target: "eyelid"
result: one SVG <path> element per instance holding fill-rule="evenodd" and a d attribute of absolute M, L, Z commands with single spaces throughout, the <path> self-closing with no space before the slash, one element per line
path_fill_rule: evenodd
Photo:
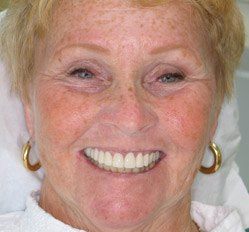
<path fill-rule="evenodd" d="M 64 66 L 63 68 L 66 70 L 67 74 L 68 73 L 73 71 L 77 69 L 83 68 L 88 70 L 90 71 L 94 70 L 97 73 L 108 72 L 109 68 L 105 63 L 106 62 L 99 61 L 95 59 L 89 59 L 80 57 L 76 59 L 71 58 L 63 59 L 63 61 L 66 61 L 60 64 Z"/>
<path fill-rule="evenodd" d="M 165 73 L 159 76 L 158 78 L 164 77 L 164 76 L 168 75 L 172 75 L 172 76 L 177 78 L 180 79 L 185 79 L 185 74 L 180 72 L 165 72 Z"/>
<path fill-rule="evenodd" d="M 144 80 L 142 81 L 145 82 L 150 83 L 156 80 L 165 75 L 170 74 L 178 74 L 182 76 L 183 78 L 181 79 L 185 79 L 187 75 L 186 75 L 184 71 L 174 65 L 165 63 L 158 63 L 160 64 L 153 65 L 153 66 L 145 76 Z"/>
<path fill-rule="evenodd" d="M 84 70 L 86 70 L 93 73 L 95 72 L 100 73 L 100 67 L 97 66 L 97 65 L 86 62 L 82 62 L 78 63 L 74 63 L 70 64 L 68 68 L 67 69 L 68 71 L 67 72 L 68 74 L 81 69 Z"/>
<path fill-rule="evenodd" d="M 158 81 L 164 84 L 175 84 L 181 82 L 182 82 L 186 79 L 185 78 L 182 74 L 176 73 L 166 73 L 157 78 Z M 166 79 L 165 83 L 163 80 L 163 78 L 168 78 L 165 76 L 169 76 L 167 77 L 175 79 L 172 81 L 168 79 Z"/>
<path fill-rule="evenodd" d="M 93 71 L 89 70 L 89 68 L 83 67 L 77 67 L 79 68 L 74 68 L 71 70 L 69 70 L 67 74 L 71 76 L 75 75 L 78 73 L 73 74 L 74 72 L 79 71 L 86 71 L 94 75 L 95 75 Z"/>
<path fill-rule="evenodd" d="M 78 69 L 85 69 L 93 74 L 93 75 L 98 76 L 99 79 L 110 81 L 112 80 L 112 74 L 109 70 L 111 69 L 104 63 L 100 62 L 96 60 L 86 59 L 88 60 L 78 60 L 73 62 L 68 65 L 64 65 L 67 66 L 65 71 L 67 76 L 72 76 L 69 74 Z"/>

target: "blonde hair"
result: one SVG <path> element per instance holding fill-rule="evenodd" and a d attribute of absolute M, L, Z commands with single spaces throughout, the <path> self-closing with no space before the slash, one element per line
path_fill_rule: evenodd
<path fill-rule="evenodd" d="M 12 79 L 12 88 L 23 98 L 28 100 L 28 85 L 32 80 L 33 75 L 35 50 L 37 41 L 43 38 L 48 30 L 50 25 L 52 9 L 57 0 L 11 0 L 9 8 L 4 18 L 1 22 L 0 41 L 1 56 L 7 65 Z M 205 28 L 205 35 L 209 40 L 216 63 L 215 72 L 216 70 L 216 80 L 219 98 L 221 99 L 225 96 L 230 97 L 233 91 L 233 86 L 234 72 L 239 63 L 241 55 L 244 49 L 245 37 L 243 20 L 234 0 L 202 0 L 186 0 L 183 2 L 193 6 L 197 9 L 203 23 L 203 28 Z M 149 7 L 167 3 L 170 0 L 133 0 L 133 2 L 143 7 Z"/>

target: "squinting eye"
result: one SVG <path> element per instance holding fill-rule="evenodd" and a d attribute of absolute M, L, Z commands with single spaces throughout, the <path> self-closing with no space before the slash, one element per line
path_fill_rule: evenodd
<path fill-rule="evenodd" d="M 78 68 L 80 69 L 77 69 L 71 72 L 70 75 L 73 76 L 83 79 L 92 79 L 94 76 L 94 74 L 86 69 L 82 68 Z"/>
<path fill-rule="evenodd" d="M 161 76 L 158 78 L 159 82 L 164 83 L 173 83 L 181 81 L 185 78 L 184 77 L 182 74 L 178 73 L 169 73 L 165 74 Z"/>

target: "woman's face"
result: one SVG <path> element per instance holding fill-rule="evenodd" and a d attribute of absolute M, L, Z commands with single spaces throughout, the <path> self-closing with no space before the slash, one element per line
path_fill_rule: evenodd
<path fill-rule="evenodd" d="M 30 132 L 39 152 L 41 162 L 46 174 L 44 185 L 50 191 L 52 196 L 60 198 L 62 204 L 88 220 L 98 228 L 128 228 L 147 223 L 159 217 L 166 217 L 167 213 L 188 199 L 191 185 L 206 146 L 212 138 L 216 124 L 215 93 L 215 80 L 213 66 L 208 58 L 209 53 L 199 25 L 196 23 L 195 12 L 188 5 L 172 3 L 165 6 L 144 8 L 132 6 L 126 1 L 90 1 L 63 1 L 53 13 L 53 24 L 47 37 L 39 44 L 36 54 L 36 74 L 32 84 L 31 103 L 26 106 L 26 117 Z M 85 154 L 95 149 L 99 151 L 94 156 L 99 162 L 125 169 L 108 167 L 111 171 L 98 167 L 87 158 Z M 158 153 L 160 158 L 146 170 L 149 163 L 158 158 Z"/>

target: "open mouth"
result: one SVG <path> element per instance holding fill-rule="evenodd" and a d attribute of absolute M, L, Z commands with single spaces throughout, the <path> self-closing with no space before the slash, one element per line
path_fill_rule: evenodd
<path fill-rule="evenodd" d="M 117 153 L 109 151 L 105 151 L 95 148 L 87 148 L 83 150 L 84 154 L 91 163 L 96 166 L 107 171 L 118 173 L 141 173 L 153 169 L 156 164 L 162 159 L 163 152 L 159 151 L 141 152 L 129 152 L 125 154 Z"/>

